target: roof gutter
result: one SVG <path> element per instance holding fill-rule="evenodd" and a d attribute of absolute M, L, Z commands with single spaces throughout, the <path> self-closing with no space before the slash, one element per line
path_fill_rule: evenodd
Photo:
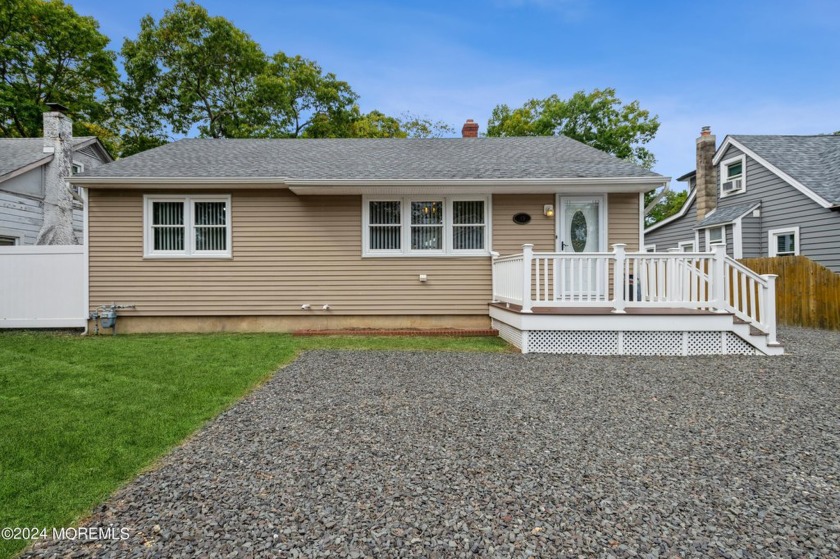
<path fill-rule="evenodd" d="M 441 188 L 479 188 L 493 192 L 511 189 L 516 192 L 527 186 L 534 192 L 555 192 L 562 189 L 575 190 L 597 188 L 618 192 L 646 191 L 669 183 L 670 177 L 565 178 L 545 179 L 429 179 L 425 180 L 363 179 L 291 179 L 280 177 L 109 177 L 93 176 L 87 177 L 82 175 L 71 178 L 73 184 L 95 188 L 123 188 L 157 186 L 162 187 L 199 185 L 212 188 L 217 188 L 235 185 L 251 188 L 256 186 L 269 187 L 287 187 L 298 194 L 354 194 L 364 191 L 386 190 L 396 188 L 416 187 L 428 189 Z"/>
<path fill-rule="evenodd" d="M 284 179 L 276 177 L 142 177 L 117 177 L 87 176 L 81 175 L 71 177 L 70 182 L 77 185 L 96 188 L 129 188 L 133 186 L 177 186 L 186 185 L 223 186 L 241 184 L 275 186 L 285 186 Z"/>

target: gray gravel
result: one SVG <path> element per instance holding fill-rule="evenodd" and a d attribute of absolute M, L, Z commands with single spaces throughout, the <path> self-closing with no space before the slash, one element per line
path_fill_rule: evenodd
<path fill-rule="evenodd" d="M 85 556 L 378 557 L 838 557 L 840 548 L 840 334 L 787 328 L 781 333 L 791 355 L 778 358 L 745 357 L 637 358 L 389 352 L 309 352 L 161 461 L 158 467 L 120 490 L 85 522 L 85 526 L 127 528 L 131 537 L 125 541 L 39 542 L 25 557 Z"/>

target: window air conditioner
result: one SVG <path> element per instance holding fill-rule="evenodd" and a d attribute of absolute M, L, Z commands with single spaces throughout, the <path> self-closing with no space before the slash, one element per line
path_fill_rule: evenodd
<path fill-rule="evenodd" d="M 731 192 L 736 191 L 741 189 L 742 179 L 736 179 L 722 183 L 722 188 L 724 192 Z"/>

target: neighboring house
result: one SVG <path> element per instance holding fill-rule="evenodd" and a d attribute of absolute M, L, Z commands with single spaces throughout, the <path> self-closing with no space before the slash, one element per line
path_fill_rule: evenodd
<path fill-rule="evenodd" d="M 0 138 L 0 246 L 34 244 L 43 222 L 45 186 L 51 176 L 57 177 L 59 173 L 57 166 L 61 158 L 54 151 L 54 138 Z M 72 169 L 65 172 L 65 176 L 90 170 L 113 160 L 96 137 L 81 137 L 72 139 L 72 156 L 67 160 L 72 162 Z M 74 210 L 74 229 L 81 242 L 83 233 L 82 204 L 76 202 Z M 45 124 L 51 119 L 68 119 L 61 112 L 52 111 L 44 114 Z M 45 131 L 57 130 L 58 126 L 45 126 Z"/>
<path fill-rule="evenodd" d="M 679 213 L 645 229 L 645 247 L 659 251 L 671 249 L 707 251 L 716 243 L 725 244 L 727 254 L 737 259 L 786 255 L 803 255 L 840 274 L 840 141 L 840 136 L 825 135 L 816 136 L 735 135 L 726 137 L 721 146 L 715 150 L 715 137 L 705 131 L 697 141 L 698 170 L 679 178 L 689 183 L 689 196 Z"/>
<path fill-rule="evenodd" d="M 477 138 L 477 124 L 467 121 L 463 139 L 327 139 L 321 140 L 187 139 L 131 156 L 75 176 L 72 182 L 88 191 L 89 309 L 112 303 L 135 306 L 120 313 L 120 332 L 382 328 L 436 328 L 485 329 L 492 325 L 524 351 L 651 353 L 722 352 L 755 352 L 753 346 L 739 340 L 727 342 L 733 316 L 692 310 L 680 324 L 672 313 L 649 312 L 643 317 L 633 315 L 650 295 L 642 286 L 619 288 L 625 275 L 617 259 L 640 250 L 644 193 L 665 184 L 669 179 L 566 137 Z M 582 316 L 578 307 L 589 307 L 597 316 Z M 680 304 L 710 308 L 709 301 Z M 530 319 L 551 321 L 535 329 Z M 622 336 L 640 324 L 645 331 Z"/>

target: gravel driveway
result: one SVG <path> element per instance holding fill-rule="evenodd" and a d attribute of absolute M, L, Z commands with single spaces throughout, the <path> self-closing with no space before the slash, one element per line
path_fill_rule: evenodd
<path fill-rule="evenodd" d="M 609 357 L 383 352 L 310 352 L 278 373 L 269 383 L 226 413 L 98 508 L 85 526 L 126 528 L 130 536 L 126 541 L 40 542 L 26 557 L 78 556 L 483 557 L 838 557 L 840 545 L 840 333 L 787 329 L 781 333 L 791 355 L 784 357 Z"/>

